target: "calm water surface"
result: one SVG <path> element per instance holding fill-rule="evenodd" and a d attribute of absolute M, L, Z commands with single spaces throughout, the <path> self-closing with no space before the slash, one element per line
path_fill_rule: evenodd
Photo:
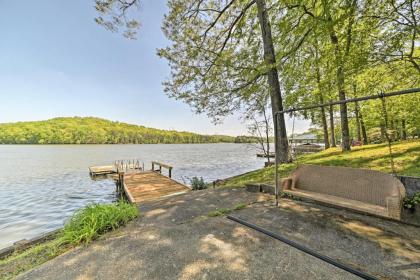
<path fill-rule="evenodd" d="M 155 160 L 174 165 L 173 177 L 179 181 L 189 183 L 188 178 L 195 176 L 202 177 L 207 181 L 211 181 L 235 175 L 262 167 L 264 160 L 256 158 L 256 148 L 246 144 L 175 144 L 173 145 L 48 145 L 43 146 L 19 145 L 0 145 L 0 249 L 24 238 L 28 239 L 43 233 L 63 226 L 64 221 L 78 209 L 90 203 L 96 202 L 103 203 L 115 201 L 115 184 L 110 180 L 92 181 L 88 174 L 88 167 L 94 165 L 110 165 L 114 160 L 139 158 L 144 162 L 146 168 L 150 168 L 150 161 Z"/>

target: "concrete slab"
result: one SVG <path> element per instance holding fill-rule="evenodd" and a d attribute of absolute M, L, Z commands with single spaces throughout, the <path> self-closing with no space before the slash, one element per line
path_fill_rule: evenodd
<path fill-rule="evenodd" d="M 403 225 L 373 217 L 369 217 L 307 203 L 282 200 L 281 208 L 274 207 L 270 196 L 264 194 L 247 192 L 243 189 L 221 189 L 192 192 L 139 206 L 143 216 L 122 229 L 114 232 L 86 247 L 80 247 L 22 275 L 17 279 L 357 279 L 357 277 L 260 233 L 222 217 L 210 218 L 206 216 L 208 212 L 221 208 L 231 208 L 240 203 L 249 203 L 249 207 L 232 213 L 302 243 L 325 254 L 385 279 L 415 279 L 419 277 L 420 243 L 420 229 Z"/>

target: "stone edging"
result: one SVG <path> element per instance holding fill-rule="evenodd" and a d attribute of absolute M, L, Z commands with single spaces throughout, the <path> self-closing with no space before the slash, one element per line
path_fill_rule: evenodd
<path fill-rule="evenodd" d="M 37 244 L 53 239 L 62 229 L 60 228 L 40 235 L 29 240 L 25 239 L 15 242 L 13 245 L 0 250 L 0 259 L 3 259 L 14 253 L 15 251 L 22 250 Z"/>

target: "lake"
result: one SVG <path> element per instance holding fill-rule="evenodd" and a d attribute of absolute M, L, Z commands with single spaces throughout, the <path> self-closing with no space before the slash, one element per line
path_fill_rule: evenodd
<path fill-rule="evenodd" d="M 116 197 L 114 181 L 110 180 L 92 181 L 89 176 L 88 167 L 94 165 L 109 165 L 119 159 L 139 159 L 145 163 L 145 168 L 150 170 L 150 161 L 155 160 L 174 166 L 173 179 L 189 184 L 189 178 L 194 176 L 203 177 L 206 182 L 214 181 L 260 168 L 264 165 L 264 159 L 256 157 L 257 149 L 254 145 L 246 144 L 157 144 L 155 145 L 0 145 L 0 249 L 10 245 L 19 240 L 32 238 L 42 233 L 62 227 L 65 221 L 78 209 L 90 203 L 105 203 L 114 201 Z"/>

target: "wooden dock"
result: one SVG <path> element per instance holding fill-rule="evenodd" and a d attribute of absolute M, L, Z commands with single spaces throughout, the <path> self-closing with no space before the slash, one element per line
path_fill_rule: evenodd
<path fill-rule="evenodd" d="M 144 166 L 138 159 L 134 159 L 132 160 L 119 160 L 115 161 L 113 165 L 99 166 L 93 166 L 89 167 L 89 172 L 91 176 L 96 177 L 94 176 L 107 175 L 116 174 L 120 171 L 124 171 L 126 173 L 132 172 L 136 172 L 144 170 Z"/>
<path fill-rule="evenodd" d="M 265 158 L 267 157 L 267 154 L 261 153 L 257 153 L 256 156 L 260 158 Z M 275 158 L 275 153 L 270 153 L 268 156 L 270 158 Z"/>
<path fill-rule="evenodd" d="M 130 202 L 134 203 L 138 203 L 155 200 L 161 198 L 183 193 L 187 192 L 191 190 L 190 188 L 174 180 L 155 171 L 145 171 L 136 173 L 124 175 L 123 184 L 123 189 L 126 195 Z"/>
<path fill-rule="evenodd" d="M 95 166 L 89 167 L 89 172 L 91 176 L 106 175 L 116 173 L 116 170 L 114 166 L 112 165 L 108 165 L 110 166 Z"/>
<path fill-rule="evenodd" d="M 182 184 L 172 179 L 172 171 L 173 167 L 169 165 L 153 161 L 152 164 L 152 170 L 148 171 L 144 171 L 144 165 L 136 164 L 131 168 L 114 168 L 115 172 L 112 176 L 116 182 L 118 191 L 118 192 L 126 194 L 125 195 L 131 203 L 138 203 L 155 200 L 161 198 L 175 195 L 187 192 L 192 189 L 187 186 Z M 109 171 L 109 167 L 97 168 L 95 169 L 90 168 L 90 173 L 103 171 L 104 172 Z M 163 168 L 167 169 L 168 177 L 162 174 Z"/>

